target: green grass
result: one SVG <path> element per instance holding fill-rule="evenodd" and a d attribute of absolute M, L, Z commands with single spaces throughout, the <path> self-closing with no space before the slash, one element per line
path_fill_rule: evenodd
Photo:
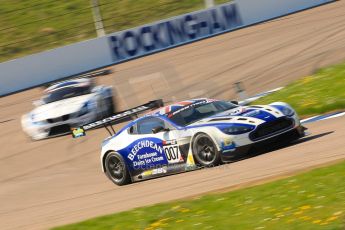
<path fill-rule="evenodd" d="M 96 37 L 90 5 L 90 0 L 61 0 L 57 1 L 53 0 L 12 0 L 8 1 L 2 1 L 0 5 L 0 62 L 29 54 L 35 53 L 49 49 L 76 42 Z M 118 31 L 158 20 L 204 8 L 204 0 L 99 0 L 101 12 L 104 21 L 104 25 L 107 33 Z M 227 2 L 230 0 L 216 0 L 216 4 Z"/>
<path fill-rule="evenodd" d="M 345 161 L 335 165 L 313 170 L 296 176 L 257 186 L 230 192 L 219 194 L 208 195 L 198 198 L 161 204 L 148 207 L 139 208 L 129 211 L 96 218 L 79 223 L 55 228 L 55 230 L 108 229 L 235 229 L 329 229 L 345 229 Z"/>
<path fill-rule="evenodd" d="M 298 114 L 303 117 L 320 114 L 332 111 L 341 110 L 345 109 L 345 63 L 323 69 L 311 76 L 305 77 L 291 84 L 277 92 L 262 98 L 252 103 L 253 104 L 266 104 L 277 101 L 281 101 L 289 103 L 294 108 L 295 108 Z"/>

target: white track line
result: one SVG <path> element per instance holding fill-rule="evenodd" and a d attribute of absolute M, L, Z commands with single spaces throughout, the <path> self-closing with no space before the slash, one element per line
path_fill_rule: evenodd
<path fill-rule="evenodd" d="M 345 112 L 341 112 L 343 113 L 340 113 L 333 115 L 330 116 L 322 119 L 320 120 L 325 120 L 333 118 L 340 117 L 345 115 Z"/>

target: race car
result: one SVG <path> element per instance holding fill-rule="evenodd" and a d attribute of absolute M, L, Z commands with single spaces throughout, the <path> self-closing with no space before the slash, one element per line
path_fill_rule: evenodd
<path fill-rule="evenodd" d="M 104 86 L 100 85 L 96 86 L 93 80 L 89 78 L 77 78 L 53 84 L 44 90 L 44 96 L 39 100 L 34 102 L 36 108 L 30 112 L 22 116 L 21 122 L 23 131 L 34 140 L 39 140 L 44 138 L 66 134 L 71 132 L 71 128 L 80 126 L 109 116 L 113 114 L 114 106 L 112 95 L 112 87 Z"/>
<path fill-rule="evenodd" d="M 167 106 L 151 112 L 140 118 L 136 119 L 125 126 L 117 133 L 103 141 L 100 160 L 103 171 L 112 182 L 118 185 L 124 185 L 128 183 L 190 170 L 200 167 L 207 167 L 214 166 L 231 161 L 234 157 L 244 155 L 278 142 L 289 142 L 304 136 L 304 130 L 294 109 L 286 103 L 278 102 L 266 105 L 241 106 L 233 102 L 203 98 L 184 101 Z M 139 110 L 141 111 L 152 108 L 149 103 L 109 118 L 80 128 L 82 134 L 86 130 L 106 122 L 115 121 L 125 116 L 129 116 Z"/>

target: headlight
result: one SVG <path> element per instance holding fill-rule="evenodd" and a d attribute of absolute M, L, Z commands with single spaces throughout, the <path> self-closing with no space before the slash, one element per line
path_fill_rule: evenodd
<path fill-rule="evenodd" d="M 46 123 L 42 121 L 34 121 L 33 124 L 36 125 L 43 125 Z"/>
<path fill-rule="evenodd" d="M 284 115 L 289 116 L 289 117 L 294 115 L 295 111 L 294 113 L 294 110 L 293 110 L 288 107 L 283 107 L 281 110 L 281 111 Z"/>
<path fill-rule="evenodd" d="M 220 128 L 220 130 L 224 133 L 228 134 L 235 135 L 246 133 L 252 131 L 255 127 L 256 126 L 248 125 L 239 124 L 237 125 L 236 125 L 225 127 Z"/>
<path fill-rule="evenodd" d="M 271 104 L 271 106 L 277 109 L 282 112 L 285 116 L 289 116 L 290 117 L 294 115 L 295 113 L 295 111 L 289 107 L 285 105 L 273 104 Z"/>
<path fill-rule="evenodd" d="M 39 120 L 41 121 L 34 120 L 35 115 L 34 114 L 30 114 L 31 121 L 33 125 L 44 125 L 46 123 L 45 120 Z"/>

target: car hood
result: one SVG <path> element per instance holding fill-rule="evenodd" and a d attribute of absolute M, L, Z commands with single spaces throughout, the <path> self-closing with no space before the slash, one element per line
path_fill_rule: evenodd
<path fill-rule="evenodd" d="M 191 127 L 198 125 L 208 125 L 223 123 L 236 123 L 254 125 L 258 125 L 267 122 L 272 121 L 285 115 L 277 109 L 271 106 L 239 106 L 239 107 L 205 118 L 188 126 Z"/>
<path fill-rule="evenodd" d="M 90 100 L 96 95 L 94 94 L 86 94 L 88 95 L 84 95 L 76 97 L 68 98 L 63 100 L 50 103 L 42 105 L 36 108 L 30 113 L 33 120 L 38 121 L 44 120 L 46 119 L 59 117 L 67 114 L 71 114 L 76 112 L 80 110 L 85 103 Z"/>

